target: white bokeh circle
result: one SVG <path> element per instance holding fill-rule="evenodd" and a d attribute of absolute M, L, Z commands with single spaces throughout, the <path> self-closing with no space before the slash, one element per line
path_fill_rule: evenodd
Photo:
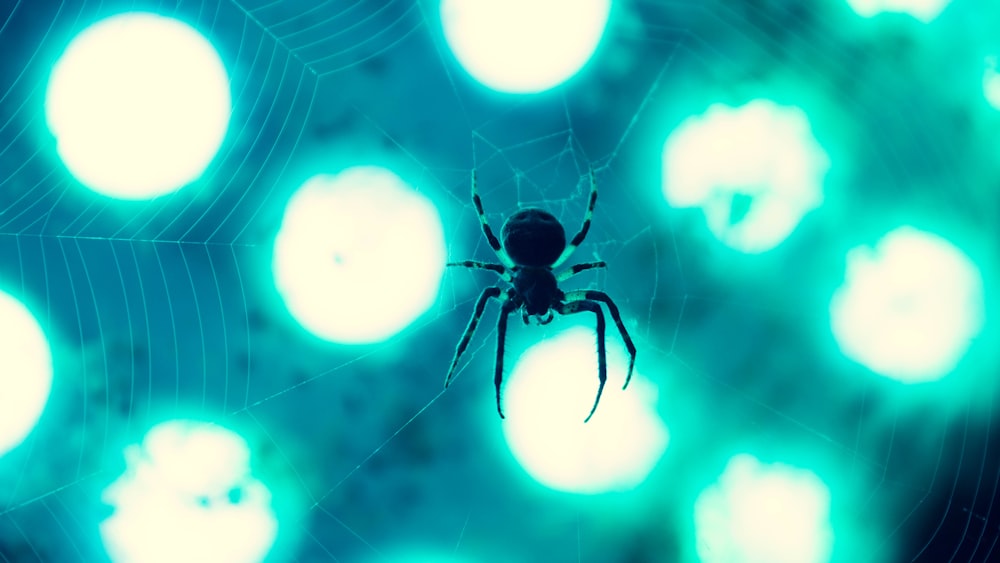
<path fill-rule="evenodd" d="M 444 269 L 446 251 L 440 218 L 433 204 L 388 169 L 372 166 L 358 166 L 334 175 L 317 175 L 306 182 L 289 201 L 274 249 L 273 270 L 276 286 L 290 312 L 307 330 L 322 338 L 339 343 L 358 344 L 382 341 L 399 332 L 427 310 L 435 301 Z"/>
<path fill-rule="evenodd" d="M 109 17 L 89 27 L 72 40 L 53 68 L 46 92 L 45 110 L 48 127 L 56 140 L 58 154 L 72 174 L 87 187 L 101 194 L 124 199 L 146 199 L 174 192 L 200 177 L 219 149 L 227 129 L 231 111 L 231 96 L 227 72 L 216 50 L 207 39 L 186 23 L 155 14 L 136 12 Z"/>
<path fill-rule="evenodd" d="M 442 0 L 441 17 L 445 38 L 458 61 L 476 80 L 495 90 L 512 93 L 535 93 L 555 87 L 576 74 L 592 56 L 603 35 L 609 18 L 611 6 L 610 0 Z"/>
<path fill-rule="evenodd" d="M 666 450 L 670 434 L 656 411 L 656 391 L 639 372 L 634 373 L 629 388 L 622 390 L 629 360 L 611 341 L 607 347 L 608 380 L 595 413 L 588 423 L 583 422 L 594 402 L 598 385 L 595 334 L 593 328 L 575 327 L 535 345 L 525 352 L 507 377 L 503 393 L 506 417 L 503 424 L 504 435 L 513 456 L 536 481 L 553 489 L 583 494 L 592 494 L 633 489 L 642 483 Z"/>
<path fill-rule="evenodd" d="M 37 423 L 48 400 L 52 385 L 53 372 L 51 351 L 46 336 L 34 317 L 24 305 L 6 293 L 0 292 L 0 456 L 21 444 Z"/>

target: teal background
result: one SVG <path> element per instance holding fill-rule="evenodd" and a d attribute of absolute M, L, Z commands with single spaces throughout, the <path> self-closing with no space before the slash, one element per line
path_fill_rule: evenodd
<path fill-rule="evenodd" d="M 378 561 L 416 548 L 475 561 L 679 561 L 692 554 L 691 504 L 736 452 L 810 468 L 832 489 L 837 561 L 991 561 L 1000 556 L 997 510 L 995 272 L 1000 114 L 982 98 L 983 58 L 999 52 L 996 4 L 958 0 L 930 25 L 897 14 L 862 20 L 842 2 L 617 2 L 605 38 L 584 71 L 559 88 L 532 97 L 493 93 L 473 82 L 447 53 L 432 1 L 364 0 L 356 3 L 289 1 L 36 2 L 0 0 L 0 286 L 27 304 L 52 339 L 55 375 L 52 397 L 35 434 L 0 461 L 0 560 L 97 561 L 102 557 L 95 525 L 106 513 L 98 495 L 125 467 L 120 451 L 164 418 L 189 417 L 217 422 L 240 432 L 253 446 L 257 474 L 273 488 L 282 533 L 275 561 Z M 443 396 L 442 380 L 480 285 L 468 275 L 446 275 L 438 305 L 398 336 L 378 345 L 340 346 L 309 337 L 288 315 L 270 282 L 270 251 L 286 200 L 306 177 L 361 163 L 389 164 L 439 206 L 452 259 L 491 259 L 468 200 L 468 174 L 476 166 L 490 218 L 498 222 L 520 204 L 543 204 L 570 225 L 580 218 L 585 202 L 576 174 L 593 160 L 603 167 L 593 230 L 577 256 L 609 260 L 609 272 L 583 280 L 611 294 L 633 326 L 642 371 L 662 385 L 662 412 L 673 437 L 666 455 L 645 484 L 630 492 L 584 497 L 549 491 L 532 482 L 505 449 L 492 402 L 492 331 L 479 334 L 468 368 Z M 231 75 L 234 111 L 224 146 L 201 180 L 173 195 L 147 202 L 117 202 L 89 193 L 73 181 L 56 157 L 42 107 L 48 71 L 68 41 L 90 22 L 132 8 L 173 15 L 195 26 L 216 45 Z M 712 240 L 698 211 L 668 209 L 660 192 L 660 150 L 672 127 L 716 102 L 741 105 L 759 96 L 805 109 L 832 162 L 824 202 L 781 247 L 759 256 L 742 256 Z M 843 277 L 845 251 L 908 223 L 951 239 L 983 269 L 987 326 L 956 371 L 938 384 L 903 388 L 840 356 L 829 329 L 828 300 Z M 545 335 L 514 326 L 525 341 Z"/>

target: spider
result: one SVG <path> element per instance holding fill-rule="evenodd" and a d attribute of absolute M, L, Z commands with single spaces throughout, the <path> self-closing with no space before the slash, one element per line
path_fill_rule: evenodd
<path fill-rule="evenodd" d="M 487 241 L 502 263 L 488 263 L 469 260 L 451 262 L 446 265 L 493 271 L 511 287 L 503 288 L 494 286 L 484 289 L 476 302 L 473 314 L 458 345 L 445 381 L 445 389 L 449 385 L 460 358 L 468 346 L 489 299 L 496 299 L 502 304 L 499 317 L 494 379 L 498 414 L 504 418 L 501 402 L 501 386 L 503 374 L 504 346 L 508 315 L 519 310 L 526 326 L 533 317 L 540 326 L 551 322 L 555 312 L 564 315 L 588 312 L 595 313 L 596 321 L 599 386 L 594 404 L 584 422 L 588 422 L 596 410 L 607 378 L 605 346 L 605 317 L 598 303 L 606 305 L 630 354 L 629 366 L 623 390 L 628 387 L 635 361 L 636 349 L 622 322 L 618 308 L 609 296 L 602 291 L 584 290 L 565 292 L 559 289 L 558 283 L 586 270 L 608 267 L 603 260 L 577 264 L 555 275 L 552 270 L 565 262 L 587 235 L 597 197 L 597 185 L 593 168 L 589 168 L 590 192 L 588 206 L 581 229 L 567 245 L 564 228 L 553 214 L 533 206 L 519 210 L 505 221 L 501 229 L 501 239 L 497 238 L 488 223 L 477 188 L 476 171 L 472 170 L 471 181 L 472 199 Z"/>

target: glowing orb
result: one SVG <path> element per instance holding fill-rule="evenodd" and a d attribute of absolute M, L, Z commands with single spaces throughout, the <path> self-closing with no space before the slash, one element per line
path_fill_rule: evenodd
<path fill-rule="evenodd" d="M 212 45 L 194 29 L 176 20 L 148 13 L 129 13 L 102 20 L 77 35 L 55 65 L 47 88 L 45 106 L 48 126 L 57 141 L 57 152 L 71 173 L 87 187 L 102 194 L 123 199 L 146 199 L 173 192 L 198 178 L 218 151 L 228 126 L 231 102 L 227 72 Z"/>
<path fill-rule="evenodd" d="M 779 464 L 764 465 L 751 456 L 743 454 L 732 458 L 718 481 L 699 496 L 695 504 L 696 551 L 703 563 L 717 563 L 738 561 L 742 563 L 820 563 L 828 561 L 832 552 L 833 532 L 830 522 L 830 494 L 825 485 L 811 472 Z"/>
<path fill-rule="evenodd" d="M 687 119 L 668 137 L 663 150 L 663 193 L 669 204 L 675 207 L 701 207 L 710 229 L 720 241 L 735 249 L 749 253 L 763 252 L 776 246 L 792 232 L 805 214 L 823 202 L 822 184 L 830 164 L 827 155 L 812 136 L 806 115 L 797 108 L 780 107 L 767 100 L 755 100 L 739 108 L 715 104 L 703 115 Z"/>
<path fill-rule="evenodd" d="M 307 181 L 289 201 L 275 245 L 273 271 L 276 285 L 290 312 L 307 330 L 327 340 L 343 343 L 368 343 L 382 341 L 401 331 L 434 303 L 443 273 L 446 253 L 442 226 L 435 206 L 388 170 L 377 167 L 354 167 L 335 175 L 318 175 Z"/>
<path fill-rule="evenodd" d="M 476 80 L 495 90 L 514 93 L 535 93 L 557 86 L 576 74 L 592 56 L 602 36 L 610 14 L 610 0 L 441 0 L 441 16 L 445 38 L 458 61 Z"/>
<path fill-rule="evenodd" d="M 849 251 L 844 283 L 834 295 L 830 307 L 833 332 L 844 354 L 877 372 L 905 382 L 919 382 L 938 379 L 953 369 L 984 324 L 984 295 L 981 275 L 970 259 L 944 239 L 909 227 L 901 227 L 883 237 L 875 248 L 859 247 Z"/>
<path fill-rule="evenodd" d="M 882 13 L 902 13 L 907 14 L 922 22 L 926 23 L 936 18 L 952 0 L 848 0 L 849 6 L 860 16 L 870 18 Z"/>
<path fill-rule="evenodd" d="M 250 474 L 250 453 L 247 443 L 235 433 L 213 424 L 177 420 L 160 424 L 148 432 L 141 445 L 131 445 L 124 451 L 127 464 L 125 473 L 105 490 L 103 500 L 114 509 L 114 513 L 100 524 L 100 532 L 111 561 L 132 563 L 203 562 L 248 563 L 262 561 L 272 546 L 277 534 L 277 522 L 271 507 L 271 492 Z"/>
<path fill-rule="evenodd" d="M 21 444 L 37 423 L 50 394 L 52 382 L 52 359 L 47 339 L 34 317 L 21 303 L 6 293 L 0 292 L 0 456 Z"/>
<path fill-rule="evenodd" d="M 986 67 L 983 79 L 983 84 L 984 94 L 989 104 L 994 108 L 1000 110 L 1000 72 L 998 72 L 998 62 L 997 57 L 991 56 L 986 59 Z"/>
<path fill-rule="evenodd" d="M 666 450 L 669 436 L 667 429 L 655 411 L 655 391 L 638 372 L 634 374 L 628 389 L 622 391 L 628 359 L 610 339 L 617 336 L 613 328 L 609 333 L 607 354 L 608 380 L 596 412 L 589 422 L 583 423 L 594 402 L 598 386 L 595 330 L 581 327 L 571 329 L 533 346 L 523 354 L 507 378 L 503 393 L 505 419 L 502 426 L 506 440 L 515 458 L 535 480 L 553 489 L 586 494 L 631 489 L 642 483 Z"/>

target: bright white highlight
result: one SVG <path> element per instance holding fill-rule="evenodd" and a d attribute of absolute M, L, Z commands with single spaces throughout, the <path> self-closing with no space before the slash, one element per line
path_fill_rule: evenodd
<path fill-rule="evenodd" d="M 193 28 L 176 20 L 148 13 L 128 13 L 100 21 L 76 36 L 54 67 L 46 94 L 45 108 L 48 127 L 57 140 L 57 152 L 71 173 L 86 186 L 101 194 L 124 199 L 146 199 L 173 192 L 199 178 L 218 150 L 227 128 L 232 104 L 226 70 L 212 45 Z"/>
<path fill-rule="evenodd" d="M 0 292 L 0 457 L 21 444 L 37 423 L 48 399 L 52 384 L 52 358 L 47 338 L 33 316 L 24 305 L 6 293 Z"/>
<path fill-rule="evenodd" d="M 858 247 L 848 253 L 844 283 L 831 300 L 831 322 L 833 333 L 845 355 L 880 373 L 905 382 L 920 382 L 938 379 L 952 370 L 967 350 L 971 340 L 980 332 L 984 322 L 984 297 L 982 276 L 970 259 L 943 238 L 909 227 L 901 227 L 884 236 L 874 248 Z"/>
<path fill-rule="evenodd" d="M 276 286 L 293 316 L 309 331 L 326 340 L 353 344 L 383 341 L 405 328 L 434 303 L 444 270 L 446 249 L 440 217 L 432 203 L 390 171 L 379 167 L 354 167 L 335 175 L 318 175 L 306 182 L 289 201 L 275 245 L 273 268 Z"/>
<path fill-rule="evenodd" d="M 697 552 L 702 563 L 821 563 L 830 560 L 833 542 L 833 531 L 830 522 L 830 494 L 826 486 L 811 472 L 780 464 L 764 465 L 752 456 L 744 454 L 732 458 L 718 481 L 700 495 L 695 504 L 695 528 Z"/>
<path fill-rule="evenodd" d="M 535 93 L 555 87 L 576 74 L 592 56 L 604 32 L 610 13 L 610 0 L 441 0 L 441 16 L 445 38 L 460 64 L 477 80 L 493 90 L 514 93 Z"/>
<path fill-rule="evenodd" d="M 994 56 L 986 58 L 986 67 L 983 79 L 983 84 L 984 94 L 989 104 L 994 108 L 1000 110 L 1000 72 L 998 72 L 998 58 Z"/>
<path fill-rule="evenodd" d="M 951 0 L 848 0 L 849 6 L 860 16 L 870 18 L 882 13 L 900 13 L 907 14 L 924 23 L 932 21 L 950 4 Z"/>
<path fill-rule="evenodd" d="M 805 214 L 819 206 L 823 200 L 822 185 L 830 164 L 828 157 L 812 135 L 807 116 L 797 108 L 781 107 L 767 100 L 756 100 L 738 108 L 714 104 L 701 116 L 688 118 L 668 137 L 663 150 L 663 192 L 668 203 L 675 207 L 702 207 L 710 229 L 720 241 L 733 248 L 748 253 L 763 252 L 776 246 L 792 232 Z M 746 196 L 749 206 L 743 217 L 733 213 L 734 196 Z"/>
<path fill-rule="evenodd" d="M 533 478 L 547 487 L 570 492 L 589 494 L 632 489 L 642 483 L 666 450 L 669 436 L 667 429 L 655 411 L 655 389 L 636 371 L 628 389 L 621 390 L 627 370 L 627 357 L 614 341 L 618 336 L 612 323 L 607 336 L 608 381 L 595 414 L 587 424 L 583 423 L 594 402 L 598 385 L 595 333 L 592 328 L 573 328 L 533 346 L 522 355 L 512 372 L 506 377 L 503 397 L 506 419 L 502 427 L 512 454 Z"/>
<path fill-rule="evenodd" d="M 181 561 L 196 563 L 246 563 L 262 561 L 272 547 L 277 531 L 277 522 L 271 507 L 271 492 L 250 474 L 250 452 L 246 441 L 231 431 L 212 424 L 177 420 L 160 424 L 148 432 L 141 445 L 132 445 L 125 450 L 126 472 L 105 490 L 103 499 L 115 512 L 100 524 L 100 532 L 111 561 L 134 563 L 171 563 Z"/>

